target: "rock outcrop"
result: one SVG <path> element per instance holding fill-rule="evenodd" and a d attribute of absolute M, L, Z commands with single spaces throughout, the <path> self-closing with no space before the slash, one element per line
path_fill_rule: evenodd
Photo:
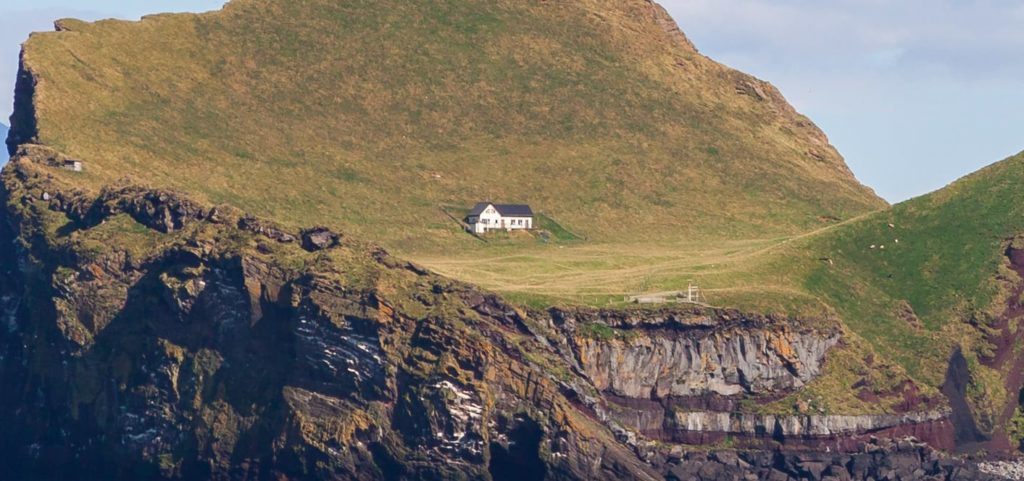
<path fill-rule="evenodd" d="M 327 249 L 336 246 L 340 243 L 341 236 L 325 227 L 319 226 L 303 231 L 301 236 L 303 248 L 311 252 Z"/>
<path fill-rule="evenodd" d="M 430 2 L 234 1 L 221 14 L 152 17 L 137 23 L 58 21 L 56 33 L 33 36 L 21 58 L 0 206 L 0 479 L 423 480 L 811 480 L 986 479 L 971 463 L 935 452 L 963 442 L 1011 441 L 1005 426 L 1016 412 L 1024 355 L 1016 350 L 1024 287 L 1017 284 L 1000 319 L 988 326 L 979 364 L 1008 375 L 1005 410 L 977 418 L 977 381 L 959 350 L 952 359 L 945 389 L 949 407 L 908 378 L 874 382 L 888 373 L 859 351 L 844 360 L 864 369 L 829 371 L 832 354 L 856 343 L 837 319 L 804 319 L 709 308 L 531 309 L 432 272 L 347 235 L 355 231 L 398 246 L 432 231 L 436 205 L 471 190 L 481 170 L 514 182 L 571 171 L 570 181 L 536 191 L 538 198 L 576 191 L 562 210 L 569 222 L 613 186 L 623 195 L 607 206 L 609 238 L 643 227 L 664 240 L 711 228 L 762 236 L 791 235 L 886 205 L 857 181 L 823 133 L 790 106 L 775 86 L 703 58 L 662 8 L 650 0 L 574 2 L 468 2 L 439 16 Z M 678 211 L 694 195 L 734 199 L 725 215 L 678 217 Z M 811 407 L 800 395 L 839 385 L 855 409 L 831 401 Z M 895 313 L 917 332 L 933 327 L 906 301 Z M 215 206 L 187 193 L 153 185 L 197 186 L 204 199 L 230 199 L 234 206 Z M 634 174 L 639 165 L 660 179 L 630 194 Z M 839 269 L 845 256 L 837 249 L 810 256 Z M 1024 247 L 1007 251 L 1017 277 L 1024 277 Z M 58 148 L 74 153 L 88 168 L 58 171 L 70 161 Z M 395 196 L 430 178 L 423 196 Z M 717 175 L 714 185 L 694 185 L 692 179 Z M 293 219 L 331 224 L 302 229 Z M 255 205 L 273 219 L 243 213 Z M 612 155 L 595 163 L 592 152 Z"/>
<path fill-rule="evenodd" d="M 711 443 L 721 441 L 729 437 L 742 440 L 747 446 L 765 446 L 782 445 L 790 447 L 819 448 L 825 447 L 841 452 L 856 450 L 871 436 L 897 439 L 909 436 L 927 441 L 930 446 L 941 449 L 955 449 L 955 443 L 949 410 L 939 410 L 894 415 L 841 415 L 807 414 L 774 415 L 720 412 L 674 412 L 666 421 L 661 431 L 653 434 L 667 440 L 691 444 Z"/>
<path fill-rule="evenodd" d="M 550 344 L 511 328 L 505 314 L 473 309 L 462 300 L 481 295 L 473 288 L 440 278 L 371 246 L 326 233 L 327 243 L 311 254 L 279 228 L 231 210 L 203 206 L 177 194 L 127 186 L 90 194 L 50 175 L 48 164 L 16 156 L 4 171 L 0 215 L 0 297 L 4 327 L 0 331 L 0 451 L 0 479 L 77 479 L 84 473 L 95 479 L 499 479 L 522 468 L 536 480 L 551 472 L 565 479 L 659 479 L 656 468 L 646 463 L 564 392 L 564 382 L 546 367 L 561 362 L 561 355 Z"/>
<path fill-rule="evenodd" d="M 852 415 L 817 413 L 790 413 L 768 414 L 743 410 L 744 401 L 769 402 L 798 391 L 821 373 L 830 350 L 839 344 L 842 336 L 834 323 L 752 315 L 728 310 L 651 310 L 643 309 L 591 311 L 577 309 L 573 311 L 552 310 L 552 322 L 566 331 L 573 362 L 601 395 L 600 413 L 622 429 L 619 436 L 626 439 L 638 435 L 649 439 L 686 444 L 711 444 L 730 439 L 748 446 L 855 449 L 868 439 L 867 433 L 888 437 L 915 436 L 939 448 L 954 448 L 954 432 L 950 410 L 928 403 L 912 405 L 907 401 L 907 411 L 896 414 Z"/>
<path fill-rule="evenodd" d="M 36 143 L 38 135 L 35 92 L 37 80 L 30 67 L 26 66 L 23 53 L 19 60 L 19 69 L 15 84 L 14 101 L 14 108 L 10 120 L 9 132 L 5 137 L 5 144 L 9 155 L 15 155 L 19 146 L 29 143 Z"/>
<path fill-rule="evenodd" d="M 793 332 L 786 326 L 757 326 L 752 323 L 740 322 L 729 328 L 681 330 L 643 331 L 621 339 L 602 340 L 578 336 L 573 339 L 574 347 L 584 371 L 598 389 L 626 398 L 655 399 L 712 394 L 727 396 L 743 394 L 764 394 L 798 389 L 820 372 L 827 350 L 840 341 L 837 334 L 823 334 L 815 331 Z"/>
<path fill-rule="evenodd" d="M 861 452 L 848 454 L 832 453 L 768 453 L 761 451 L 742 451 L 696 452 L 671 455 L 667 464 L 666 481 L 773 480 L 798 480 L 821 481 L 854 480 L 920 480 L 939 481 L 967 480 L 992 481 L 1006 479 L 998 475 L 981 471 L 978 466 L 965 464 L 931 449 L 926 445 L 910 440 L 891 442 L 883 440 L 872 440 L 863 445 Z"/>

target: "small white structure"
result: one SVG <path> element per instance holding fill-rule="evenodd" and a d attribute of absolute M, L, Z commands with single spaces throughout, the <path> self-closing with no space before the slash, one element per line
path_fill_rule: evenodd
<path fill-rule="evenodd" d="M 63 161 L 61 167 L 67 170 L 70 170 L 76 172 L 81 172 L 83 169 L 83 162 L 80 160 L 68 159 Z"/>
<path fill-rule="evenodd" d="M 479 234 L 494 230 L 529 230 L 534 228 L 534 215 L 529 205 L 505 204 L 496 204 L 488 202 L 483 202 L 475 205 L 467 216 L 466 221 L 472 232 Z"/>
<path fill-rule="evenodd" d="M 685 293 L 685 297 L 680 296 L 680 301 L 689 303 L 698 304 L 706 304 L 707 301 L 698 285 L 689 284 L 687 292 Z"/>
<path fill-rule="evenodd" d="M 660 304 L 673 302 L 694 304 L 704 306 L 708 306 L 707 301 L 700 287 L 689 283 L 687 291 L 674 291 L 645 294 L 633 296 L 627 296 L 626 301 L 639 304 Z"/>

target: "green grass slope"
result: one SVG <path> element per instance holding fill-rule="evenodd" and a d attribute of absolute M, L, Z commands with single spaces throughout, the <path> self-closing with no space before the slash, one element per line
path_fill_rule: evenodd
<path fill-rule="evenodd" d="M 914 199 L 840 227 L 810 241 L 805 259 L 831 259 L 832 263 L 816 260 L 808 270 L 803 284 L 808 291 L 835 307 L 845 322 L 884 351 L 894 353 L 913 371 L 933 382 L 940 382 L 945 369 L 930 361 L 943 361 L 949 350 L 940 348 L 973 336 L 967 322 L 973 318 L 982 323 L 1000 313 L 1006 302 L 1005 280 L 1017 277 L 1009 271 L 1006 251 L 1011 242 L 1024 232 L 1024 158 L 1024 153 L 1000 162 L 964 178 L 937 192 Z M 910 307 L 920 324 L 908 320 L 906 306 Z"/>
<path fill-rule="evenodd" d="M 966 394 L 975 420 L 984 431 L 1018 440 L 1023 433 L 1006 432 L 1022 386 L 1018 371 L 1024 360 L 1020 321 L 1019 277 L 1012 269 L 1007 250 L 1024 246 L 1024 153 L 994 164 L 941 190 L 821 231 L 776 243 L 705 278 L 712 283 L 743 286 L 738 295 L 727 289 L 717 297 L 727 303 L 780 311 L 837 314 L 848 330 L 848 344 L 831 362 L 826 376 L 814 382 L 802 396 L 819 394 L 830 407 L 851 406 L 854 411 L 872 410 L 871 405 L 859 405 L 852 395 L 862 383 L 866 358 L 892 363 L 932 394 L 944 383 L 949 357 L 956 348 L 963 350 L 971 374 Z M 763 296 L 751 296 L 758 286 L 773 285 Z"/>
<path fill-rule="evenodd" d="M 644 0 L 576 0 L 568 2 L 526 2 L 506 0 L 328 1 L 234 0 L 221 12 L 198 15 L 158 15 L 139 21 L 59 22 L 59 32 L 36 34 L 25 45 L 23 63 L 36 82 L 33 103 L 39 127 L 34 139 L 87 161 L 87 173 L 79 182 L 101 185 L 125 176 L 155 186 L 176 188 L 294 225 L 329 224 L 414 258 L 479 256 L 480 243 L 460 232 L 438 205 L 470 205 L 482 199 L 529 203 L 562 227 L 591 241 L 618 244 L 774 237 L 815 229 L 824 218 L 848 218 L 886 205 L 855 179 L 819 129 L 791 108 L 773 87 L 701 56 L 659 6 Z"/>

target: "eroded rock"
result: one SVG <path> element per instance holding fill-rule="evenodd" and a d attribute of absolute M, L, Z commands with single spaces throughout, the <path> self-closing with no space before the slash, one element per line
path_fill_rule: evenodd
<path fill-rule="evenodd" d="M 310 229 L 303 231 L 301 236 L 303 248 L 311 252 L 327 249 L 335 246 L 339 244 L 341 239 L 340 235 L 325 227 L 315 227 Z"/>
<path fill-rule="evenodd" d="M 749 326 L 742 328 L 699 330 L 693 329 L 641 330 L 613 339 L 599 339 L 577 336 L 572 339 L 581 366 L 597 388 L 627 398 L 663 398 L 674 396 L 760 394 L 793 390 L 803 386 L 820 372 L 827 351 L 839 341 L 838 335 L 810 331 L 796 332 L 781 326 L 767 326 L 760 328 Z"/>

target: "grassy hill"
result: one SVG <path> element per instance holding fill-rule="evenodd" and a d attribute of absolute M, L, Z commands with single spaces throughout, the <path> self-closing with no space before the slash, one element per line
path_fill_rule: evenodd
<path fill-rule="evenodd" d="M 807 291 L 835 307 L 848 326 L 922 380 L 936 386 L 942 382 L 949 353 L 957 346 L 962 346 L 972 372 L 971 396 L 977 420 L 984 426 L 1006 426 L 1017 402 L 1017 392 L 1023 387 L 1015 374 L 1021 367 L 1020 315 L 1020 277 L 1008 258 L 1008 248 L 1020 248 L 1024 227 L 1024 154 L 1020 154 L 966 177 L 937 192 L 898 205 L 836 229 L 810 242 L 806 258 L 828 258 L 831 262 L 818 262 L 807 270 L 802 282 Z"/>
<path fill-rule="evenodd" d="M 40 121 L 16 140 L 34 139 L 86 160 L 84 183 L 99 186 L 125 176 L 150 185 L 175 188 L 295 225 L 328 224 L 443 269 L 443 261 L 516 254 L 533 255 L 537 242 L 520 239 L 484 247 L 445 216 L 439 205 L 470 205 L 482 199 L 528 203 L 564 228 L 607 250 L 640 252 L 634 245 L 686 243 L 785 236 L 820 227 L 823 220 L 848 218 L 886 205 L 855 179 L 821 132 L 786 104 L 774 87 L 702 57 L 658 6 L 645 1 L 514 2 L 509 0 L 333 1 L 234 0 L 224 11 L 199 15 L 158 15 L 139 22 L 60 20 L 59 32 L 33 35 L 24 48 L 24 68 L 35 79 L 33 106 Z"/>

